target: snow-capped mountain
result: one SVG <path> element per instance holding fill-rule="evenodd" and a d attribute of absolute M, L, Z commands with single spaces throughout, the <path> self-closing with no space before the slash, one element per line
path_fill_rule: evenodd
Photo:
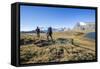
<path fill-rule="evenodd" d="M 81 26 L 83 26 L 87 24 L 84 22 L 78 22 L 80 23 L 76 23 Z"/>
<path fill-rule="evenodd" d="M 93 22 L 78 22 L 74 27 L 73 29 L 75 30 L 79 30 L 82 31 L 80 30 L 85 31 L 94 31 L 95 29 L 95 23 Z"/>

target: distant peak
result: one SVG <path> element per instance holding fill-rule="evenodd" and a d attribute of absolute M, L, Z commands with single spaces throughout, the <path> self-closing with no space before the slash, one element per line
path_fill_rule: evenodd
<path fill-rule="evenodd" d="M 79 22 L 79 25 L 86 25 L 86 23 L 84 22 Z"/>

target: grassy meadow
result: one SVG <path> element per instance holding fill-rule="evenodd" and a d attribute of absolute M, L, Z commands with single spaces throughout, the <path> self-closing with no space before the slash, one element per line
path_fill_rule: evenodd
<path fill-rule="evenodd" d="M 35 33 L 33 34 L 35 35 L 24 34 L 26 33 L 21 33 L 20 44 L 20 60 L 21 64 L 37 63 L 41 63 L 54 62 L 72 61 L 90 60 L 94 60 L 95 58 L 95 40 L 91 40 L 86 38 L 84 38 L 84 36 L 86 32 L 77 32 L 69 31 L 66 31 L 62 32 L 54 32 L 53 35 L 53 41 L 49 40 L 48 41 L 45 33 L 41 33 L 40 39 L 39 37 L 38 39 Z"/>

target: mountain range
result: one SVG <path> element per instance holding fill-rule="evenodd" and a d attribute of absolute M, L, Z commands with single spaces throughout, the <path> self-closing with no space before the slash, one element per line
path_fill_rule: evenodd
<path fill-rule="evenodd" d="M 77 30 L 84 31 L 95 31 L 95 23 L 93 22 L 79 22 L 74 26 L 73 30 Z"/>
<path fill-rule="evenodd" d="M 76 25 L 72 28 L 74 29 L 66 28 L 67 27 L 59 28 L 52 28 L 53 32 L 60 32 L 72 30 L 81 31 L 95 31 L 95 23 L 93 22 L 80 22 L 76 23 Z M 48 32 L 46 31 L 48 30 L 44 27 L 41 28 L 40 26 L 40 30 L 42 30 L 39 32 L 44 33 Z M 20 31 L 23 33 L 35 33 L 37 31 L 34 30 L 30 30 L 32 31 Z"/>

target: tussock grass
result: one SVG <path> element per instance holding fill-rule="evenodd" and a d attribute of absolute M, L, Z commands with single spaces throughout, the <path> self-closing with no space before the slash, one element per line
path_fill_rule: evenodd
<path fill-rule="evenodd" d="M 74 61 L 89 60 L 94 60 L 95 58 L 95 51 L 94 47 L 95 47 L 95 43 L 93 42 L 84 40 L 81 38 L 77 38 L 79 39 L 75 38 L 78 36 L 74 37 L 76 36 L 74 34 L 73 36 L 70 32 L 67 37 L 67 33 L 61 32 L 63 33 L 54 33 L 53 36 L 54 37 L 53 42 L 49 41 L 49 42 L 46 40 L 46 36 L 44 35 L 43 35 L 39 38 L 37 38 L 35 34 L 34 36 L 32 35 L 21 35 L 22 46 L 21 44 L 20 49 L 20 58 L 21 64 L 35 63 L 39 63 L 54 62 L 70 61 Z M 46 43 L 50 43 L 52 44 L 48 44 L 47 46 L 43 45 L 45 46 L 38 46 L 39 43 L 41 45 L 43 42 L 39 42 L 42 40 L 43 41 L 44 39 L 44 44 L 46 41 Z M 74 43 L 79 45 L 80 46 L 76 46 L 72 44 L 71 43 L 70 39 L 74 39 Z M 92 48 L 90 47 L 92 42 L 93 43 L 94 43 L 94 45 L 92 45 Z M 89 49 L 93 49 L 94 50 L 89 50 Z M 25 44 L 23 43 L 24 41 L 25 43 Z M 70 33 L 71 35 L 69 35 Z M 82 34 L 83 36 L 83 33 Z M 27 43 L 28 42 L 30 43 Z"/>

